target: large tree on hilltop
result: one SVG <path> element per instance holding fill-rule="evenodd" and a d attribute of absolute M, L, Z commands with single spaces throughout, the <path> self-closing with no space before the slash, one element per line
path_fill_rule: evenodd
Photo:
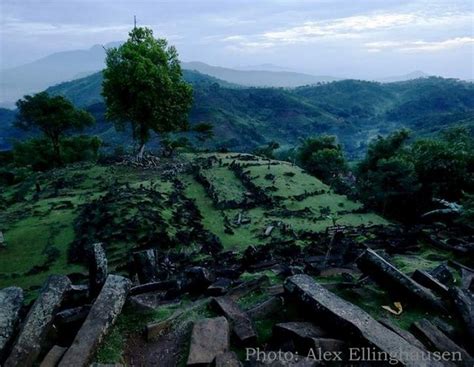
<path fill-rule="evenodd" d="M 161 134 L 185 129 L 187 125 L 187 117 L 192 101 L 192 87 L 183 80 L 182 71 L 176 49 L 172 46 L 168 46 L 166 39 L 155 39 L 152 30 L 147 28 L 135 27 L 129 34 L 129 39 L 120 47 L 108 49 L 106 59 L 106 67 L 104 71 L 103 94 L 107 108 L 106 115 L 108 119 L 114 121 L 119 129 L 130 123 L 132 128 L 134 138 L 140 145 L 137 157 L 142 159 L 145 146 L 149 139 L 151 131 Z"/>
<path fill-rule="evenodd" d="M 85 127 L 94 123 L 94 118 L 87 111 L 76 109 L 70 101 L 61 96 L 49 96 L 45 91 L 32 96 L 28 95 L 16 102 L 18 110 L 17 118 L 15 124 L 19 128 L 25 130 L 39 130 L 51 142 L 56 165 L 62 165 L 61 148 L 61 139 L 69 132 L 75 130 L 81 130 Z"/>

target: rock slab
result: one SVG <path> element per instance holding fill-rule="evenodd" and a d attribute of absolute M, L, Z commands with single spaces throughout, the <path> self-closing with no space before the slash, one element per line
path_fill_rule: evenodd
<path fill-rule="evenodd" d="M 77 334 L 72 344 L 65 354 L 59 365 L 61 367 L 78 367 L 87 366 L 100 343 L 111 327 L 120 313 L 125 302 L 128 293 L 131 287 L 131 281 L 125 277 L 114 275 L 109 275 L 99 295 L 93 305 L 86 319 Z"/>
<path fill-rule="evenodd" d="M 60 307 L 65 295 L 70 288 L 72 282 L 65 276 L 53 275 L 48 278 L 39 295 L 30 310 L 24 322 L 17 340 L 9 356 L 3 367 L 12 367 L 17 366 L 28 367 L 33 365 L 41 351 L 46 335 L 52 326 L 54 317 Z"/>
<path fill-rule="evenodd" d="M 7 350 L 15 331 L 15 329 L 18 323 L 20 309 L 22 308 L 24 298 L 22 289 L 17 287 L 8 287 L 0 290 L 0 364 L 6 356 Z"/>
<path fill-rule="evenodd" d="M 257 341 L 257 335 L 250 318 L 243 310 L 241 310 L 237 303 L 233 301 L 230 297 L 221 297 L 213 298 L 212 303 L 219 313 L 223 314 L 230 322 L 232 330 L 241 345 L 249 345 Z"/>
<path fill-rule="evenodd" d="M 399 361 L 406 366 L 420 367 L 425 366 L 441 366 L 440 362 L 418 360 L 414 361 L 406 357 L 413 355 L 422 355 L 423 351 L 412 345 L 400 336 L 378 322 L 363 310 L 351 303 L 344 300 L 317 283 L 310 277 L 306 275 L 295 275 L 287 279 L 285 283 L 285 288 L 290 295 L 309 308 L 313 312 L 313 316 L 324 322 L 328 325 L 332 325 L 332 330 L 338 330 L 346 336 L 350 338 L 362 340 L 383 351 L 398 356 Z"/>
<path fill-rule="evenodd" d="M 108 263 L 105 251 L 101 243 L 95 243 L 92 247 L 92 255 L 90 260 L 89 271 L 90 289 L 93 294 L 96 295 L 99 293 L 102 287 L 106 280 L 108 273 Z"/>
<path fill-rule="evenodd" d="M 207 365 L 213 362 L 217 355 L 227 352 L 229 348 L 230 331 L 228 322 L 225 317 L 219 317 L 215 318 L 203 319 L 196 322 L 193 326 L 191 337 L 190 351 L 188 356 L 187 365 L 190 366 L 194 366 Z"/>

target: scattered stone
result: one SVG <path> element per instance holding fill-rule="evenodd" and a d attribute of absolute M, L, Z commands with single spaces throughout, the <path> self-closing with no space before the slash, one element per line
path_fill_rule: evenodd
<path fill-rule="evenodd" d="M 399 357 L 400 362 L 408 366 L 418 367 L 425 366 L 440 366 L 443 364 L 433 361 L 412 361 L 408 356 L 415 354 L 420 355 L 423 351 L 412 345 L 403 338 L 372 318 L 370 315 L 358 307 L 342 299 L 315 282 L 312 278 L 306 275 L 296 275 L 287 279 L 285 283 L 285 288 L 290 296 L 294 297 L 300 302 L 311 309 L 313 318 L 319 316 L 318 320 L 343 334 L 345 337 L 358 339 L 362 339 L 384 352 L 391 353 Z"/>
<path fill-rule="evenodd" d="M 64 276 L 53 275 L 48 278 L 39 295 L 27 315 L 13 349 L 3 367 L 23 366 L 26 367 L 33 365 L 41 351 L 47 334 L 52 326 L 54 316 L 60 307 L 66 293 L 71 285 L 70 280 Z"/>
<path fill-rule="evenodd" d="M 467 290 L 474 290 L 474 273 L 462 268 L 461 271 L 461 288 Z"/>
<path fill-rule="evenodd" d="M 130 296 L 127 301 L 136 311 L 141 312 L 145 312 L 154 311 L 162 305 L 170 301 L 165 300 L 166 293 L 162 291 L 152 292 L 141 294 L 134 296 Z"/>
<path fill-rule="evenodd" d="M 258 304 L 252 308 L 247 311 L 247 313 L 251 319 L 255 320 L 256 319 L 261 319 L 266 318 L 276 313 L 281 310 L 284 304 L 282 297 L 276 297 L 274 296 Z"/>
<path fill-rule="evenodd" d="M 448 293 L 448 287 L 439 281 L 427 272 L 422 270 L 417 269 L 412 275 L 412 279 L 423 286 L 426 287 L 443 296 L 446 296 Z"/>
<path fill-rule="evenodd" d="M 284 289 L 283 284 L 279 284 L 277 285 L 271 286 L 267 288 L 267 293 L 272 296 L 280 296 L 284 294 Z"/>
<path fill-rule="evenodd" d="M 154 282 L 158 280 L 158 263 L 156 253 L 154 249 L 148 249 L 148 250 L 136 252 L 133 255 L 136 270 L 139 280 L 141 284 L 150 283 Z"/>
<path fill-rule="evenodd" d="M 56 367 L 60 360 L 63 356 L 67 349 L 66 347 L 62 347 L 57 345 L 54 345 L 47 354 L 44 358 L 39 367 Z"/>
<path fill-rule="evenodd" d="M 461 356 L 461 365 L 468 366 L 472 366 L 474 361 L 470 355 L 462 348 L 450 339 L 441 331 L 434 325 L 426 319 L 421 319 L 423 320 L 418 321 L 413 324 L 413 329 L 423 340 L 430 348 L 442 352 L 459 352 Z M 452 363 L 452 365 L 456 365 L 458 363 Z"/>
<path fill-rule="evenodd" d="M 474 340 L 474 302 L 473 297 L 468 290 L 464 290 L 457 287 L 451 287 L 450 290 L 450 294 L 452 298 L 455 308 L 459 316 L 463 322 L 466 329 L 471 340 Z"/>
<path fill-rule="evenodd" d="M 434 309 L 445 311 L 445 308 L 441 300 L 434 295 L 429 289 L 425 288 L 403 273 L 371 249 L 367 249 L 358 259 L 357 264 L 362 271 L 384 286 L 393 291 L 397 291 L 403 294 L 423 303 L 427 306 Z"/>
<path fill-rule="evenodd" d="M 90 291 L 94 296 L 98 294 L 106 280 L 108 274 L 108 270 L 107 259 L 105 251 L 101 243 L 97 243 L 92 245 L 92 253 L 90 261 L 89 269 Z"/>
<path fill-rule="evenodd" d="M 179 288 L 179 283 L 175 280 L 168 280 L 166 281 L 153 282 L 139 285 L 131 288 L 129 294 L 129 295 L 133 296 L 141 294 L 146 293 L 161 291 L 167 291 L 173 289 Z"/>
<path fill-rule="evenodd" d="M 265 229 L 264 235 L 267 237 L 269 237 L 274 229 L 275 227 L 271 225 L 269 226 Z"/>
<path fill-rule="evenodd" d="M 190 293 L 195 294 L 199 294 L 204 292 L 215 280 L 215 275 L 207 269 L 199 266 L 196 266 L 191 268 L 186 271 L 187 279 L 187 289 Z"/>
<path fill-rule="evenodd" d="M 191 336 L 190 349 L 187 362 L 187 366 L 206 365 L 212 363 L 218 354 L 227 352 L 229 349 L 229 340 L 230 336 L 228 320 L 224 317 L 218 317 L 199 320 L 194 323 Z"/>
<path fill-rule="evenodd" d="M 261 276 L 261 277 L 244 282 L 235 287 L 231 288 L 227 294 L 229 296 L 235 300 L 240 298 L 258 289 L 268 282 L 269 278 L 265 275 Z"/>
<path fill-rule="evenodd" d="M 226 294 L 232 284 L 232 280 L 225 278 L 219 278 L 218 280 L 209 286 L 206 292 L 207 295 L 212 296 L 220 296 Z"/>
<path fill-rule="evenodd" d="M 55 324 L 62 325 L 67 325 L 83 321 L 87 316 L 90 310 L 90 306 L 86 305 L 85 306 L 81 306 L 64 310 L 57 313 L 55 319 Z"/>
<path fill-rule="evenodd" d="M 242 363 L 239 360 L 235 352 L 229 351 L 230 352 L 221 353 L 217 355 L 214 362 L 214 366 L 217 367 L 242 367 Z"/>
<path fill-rule="evenodd" d="M 22 289 L 17 287 L 8 287 L 0 290 L 0 364 L 6 356 L 6 355 L 19 320 L 19 313 L 23 304 L 24 297 Z"/>
<path fill-rule="evenodd" d="M 77 334 L 72 344 L 64 356 L 59 365 L 61 367 L 78 367 L 87 366 L 100 343 L 120 313 L 125 302 L 131 283 L 129 279 L 119 276 L 113 275 L 109 275 L 99 295 L 93 305 L 86 319 Z"/>
<path fill-rule="evenodd" d="M 286 350 L 292 351 L 296 351 L 300 353 L 307 353 L 310 348 L 314 347 L 314 339 L 325 337 L 329 334 L 325 330 L 309 322 L 287 322 L 276 324 L 273 328 L 273 336 L 274 342 L 281 346 Z"/>
<path fill-rule="evenodd" d="M 257 338 L 257 335 L 250 318 L 245 312 L 241 310 L 237 303 L 236 303 L 229 297 L 222 296 L 224 297 L 213 298 L 212 305 L 214 307 L 227 318 L 230 323 L 233 332 L 237 338 L 240 345 L 250 345 L 256 342 Z"/>
<path fill-rule="evenodd" d="M 383 318 L 385 319 L 380 319 L 379 322 L 402 337 L 408 342 L 422 350 L 426 350 L 426 349 L 425 345 L 412 334 L 409 332 L 397 326 L 387 318 Z"/>
<path fill-rule="evenodd" d="M 430 272 L 432 276 L 445 285 L 449 286 L 453 284 L 454 282 L 454 277 L 451 271 L 446 264 L 441 264 L 438 266 Z"/>

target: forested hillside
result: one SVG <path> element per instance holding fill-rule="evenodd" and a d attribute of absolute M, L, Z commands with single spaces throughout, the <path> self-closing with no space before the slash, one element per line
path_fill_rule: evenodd
<path fill-rule="evenodd" d="M 337 135 L 351 159 L 358 158 L 364 153 L 369 140 L 374 137 L 404 127 L 412 129 L 415 136 L 431 134 L 448 127 L 460 124 L 470 127 L 474 126 L 474 88 L 473 84 L 456 80 L 431 77 L 404 82 L 386 84 L 354 80 L 345 80 L 293 89 L 273 88 L 245 88 L 193 71 L 184 71 L 185 79 L 194 85 L 194 103 L 190 116 L 191 123 L 208 122 L 214 126 L 215 139 L 207 143 L 209 147 L 243 151 L 249 151 L 270 141 L 276 141 L 284 148 L 289 148 L 305 137 L 324 133 Z M 102 75 L 97 73 L 84 78 L 50 87 L 47 91 L 52 94 L 62 94 L 79 106 L 85 107 L 94 115 L 98 123 L 93 132 L 100 136 L 106 135 L 111 144 L 129 144 L 128 135 L 118 136 L 111 124 L 105 121 L 101 94 Z M 1 137 L 19 137 L 18 133 L 3 133 L 14 115 L 4 111 L 0 125 Z M 7 148 L 7 143 L 3 140 L 0 147 Z"/>

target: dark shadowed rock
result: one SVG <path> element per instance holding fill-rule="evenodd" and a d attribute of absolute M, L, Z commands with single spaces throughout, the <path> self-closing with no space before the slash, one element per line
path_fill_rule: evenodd
<path fill-rule="evenodd" d="M 119 276 L 113 275 L 109 275 L 99 295 L 93 305 L 86 319 L 77 334 L 72 344 L 64 356 L 59 365 L 62 367 L 78 367 L 87 366 L 100 343 L 111 327 L 120 313 L 125 302 L 131 283 L 129 279 Z"/>
<path fill-rule="evenodd" d="M 358 259 L 357 264 L 361 270 L 383 286 L 387 287 L 390 291 L 395 291 L 408 297 L 421 302 L 430 308 L 445 311 L 445 307 L 439 298 L 438 298 L 428 289 L 422 286 L 406 275 L 380 256 L 375 251 L 368 249 Z"/>
<path fill-rule="evenodd" d="M 467 290 L 474 291 L 474 273 L 469 271 L 465 269 L 461 269 L 461 285 L 460 287 Z"/>
<path fill-rule="evenodd" d="M 148 283 L 139 285 L 131 288 L 129 294 L 130 295 L 132 296 L 150 292 L 163 291 L 167 291 L 171 289 L 178 288 L 179 288 L 179 283 L 175 280 L 169 280 L 165 281 L 161 281 Z"/>
<path fill-rule="evenodd" d="M 207 290 L 206 289 L 206 294 L 210 296 L 219 296 L 224 295 L 228 291 L 232 284 L 232 280 L 225 278 L 219 278 L 219 279 L 209 286 Z"/>
<path fill-rule="evenodd" d="M 282 309 L 284 303 L 282 297 L 272 297 L 258 304 L 252 308 L 247 311 L 247 313 L 251 319 L 261 319 L 266 318 L 276 313 Z"/>
<path fill-rule="evenodd" d="M 451 296 L 456 310 L 459 316 L 463 322 L 463 324 L 470 338 L 474 341 L 474 302 L 473 295 L 467 290 L 463 290 L 457 287 L 451 287 L 450 290 L 450 296 Z M 474 346 L 471 351 L 474 350 Z"/>
<path fill-rule="evenodd" d="M 268 282 L 269 278 L 265 275 L 261 276 L 261 277 L 244 282 L 230 289 L 227 295 L 234 299 L 234 300 L 242 297 L 252 292 L 253 291 L 258 289 Z"/>
<path fill-rule="evenodd" d="M 67 349 L 66 347 L 62 347 L 57 345 L 54 345 L 47 354 L 44 358 L 39 367 L 56 367 L 62 357 L 66 351 Z"/>
<path fill-rule="evenodd" d="M 23 300 L 24 298 L 22 289 L 17 287 L 8 287 L 0 290 L 0 364 L 6 356 L 6 355 L 19 320 L 19 313 L 23 304 Z"/>
<path fill-rule="evenodd" d="M 140 283 L 144 284 L 154 282 L 158 279 L 158 262 L 155 250 L 153 249 L 148 249 L 148 250 L 136 252 L 133 255 L 136 270 Z"/>
<path fill-rule="evenodd" d="M 203 319 L 195 322 L 192 331 L 190 345 L 190 349 L 187 362 L 187 366 L 205 366 L 213 362 L 216 356 L 229 350 L 229 343 L 230 333 L 228 321 L 225 317 L 216 317 L 218 318 Z"/>
<path fill-rule="evenodd" d="M 222 296 L 224 297 L 213 298 L 212 305 L 217 311 L 219 313 L 223 314 L 228 320 L 230 322 L 231 328 L 237 339 L 240 345 L 250 345 L 256 341 L 257 337 L 256 331 L 255 331 L 250 318 L 245 312 L 241 310 L 237 303 L 236 303 L 229 297 Z"/>
<path fill-rule="evenodd" d="M 313 347 L 314 345 L 313 339 L 325 337 L 329 334 L 325 330 L 309 322 L 286 322 L 276 324 L 273 328 L 273 338 L 274 342 L 285 350 L 296 351 L 300 353 L 307 353 L 309 349 Z"/>
<path fill-rule="evenodd" d="M 441 264 L 437 266 L 437 267 L 430 271 L 430 274 L 440 282 L 445 285 L 449 286 L 453 284 L 454 282 L 454 277 L 451 271 L 446 264 Z"/>
<path fill-rule="evenodd" d="M 448 287 L 439 281 L 426 271 L 421 270 L 417 269 L 412 275 L 413 280 L 425 287 L 426 287 L 443 296 L 446 296 L 448 293 Z"/>
<path fill-rule="evenodd" d="M 108 266 L 106 254 L 102 244 L 101 243 L 97 243 L 92 245 L 91 257 L 89 265 L 89 269 L 90 291 L 94 296 L 98 294 L 106 280 L 108 273 Z"/>
<path fill-rule="evenodd" d="M 207 269 L 203 267 L 196 266 L 191 268 L 186 271 L 187 281 L 187 289 L 190 293 L 195 294 L 199 294 L 204 292 L 215 280 L 215 276 L 212 272 Z"/>
<path fill-rule="evenodd" d="M 241 367 L 243 366 L 241 362 L 239 360 L 235 352 L 230 351 L 225 353 L 221 353 L 217 355 L 213 364 L 214 367 Z"/>
<path fill-rule="evenodd" d="M 5 367 L 21 366 L 26 367 L 33 365 L 41 351 L 46 336 L 52 326 L 54 316 L 59 309 L 66 293 L 71 285 L 70 280 L 64 276 L 53 275 L 49 277 L 42 289 L 38 297 L 31 308 L 24 322 L 19 335 L 11 353 L 5 363 Z"/>
<path fill-rule="evenodd" d="M 426 349 L 425 345 L 412 334 L 406 330 L 402 329 L 396 325 L 388 319 L 380 319 L 379 322 L 402 337 L 410 343 L 415 346 L 422 350 L 426 350 Z"/>
<path fill-rule="evenodd" d="M 459 365 L 468 366 L 473 366 L 474 361 L 470 355 L 462 348 L 449 338 L 440 330 L 434 325 L 426 319 L 421 320 L 416 322 L 413 325 L 414 332 L 418 335 L 431 350 L 436 350 L 442 352 L 459 352 L 461 356 L 461 361 L 459 361 Z M 451 363 L 451 365 L 456 365 L 457 363 Z"/>
<path fill-rule="evenodd" d="M 317 283 L 310 277 L 306 275 L 296 275 L 287 279 L 285 283 L 285 287 L 290 297 L 296 298 L 299 302 L 307 307 L 311 312 L 311 316 L 321 322 L 330 327 L 333 332 L 337 332 L 347 338 L 362 341 L 368 343 L 384 352 L 391 353 L 398 356 L 400 362 L 408 366 L 418 367 L 425 366 L 441 366 L 440 363 L 432 361 L 418 361 L 414 362 L 407 357 L 413 354 L 421 355 L 423 351 L 412 345 L 403 338 L 372 318 L 369 314 L 353 304 L 346 301 L 329 291 Z"/>

